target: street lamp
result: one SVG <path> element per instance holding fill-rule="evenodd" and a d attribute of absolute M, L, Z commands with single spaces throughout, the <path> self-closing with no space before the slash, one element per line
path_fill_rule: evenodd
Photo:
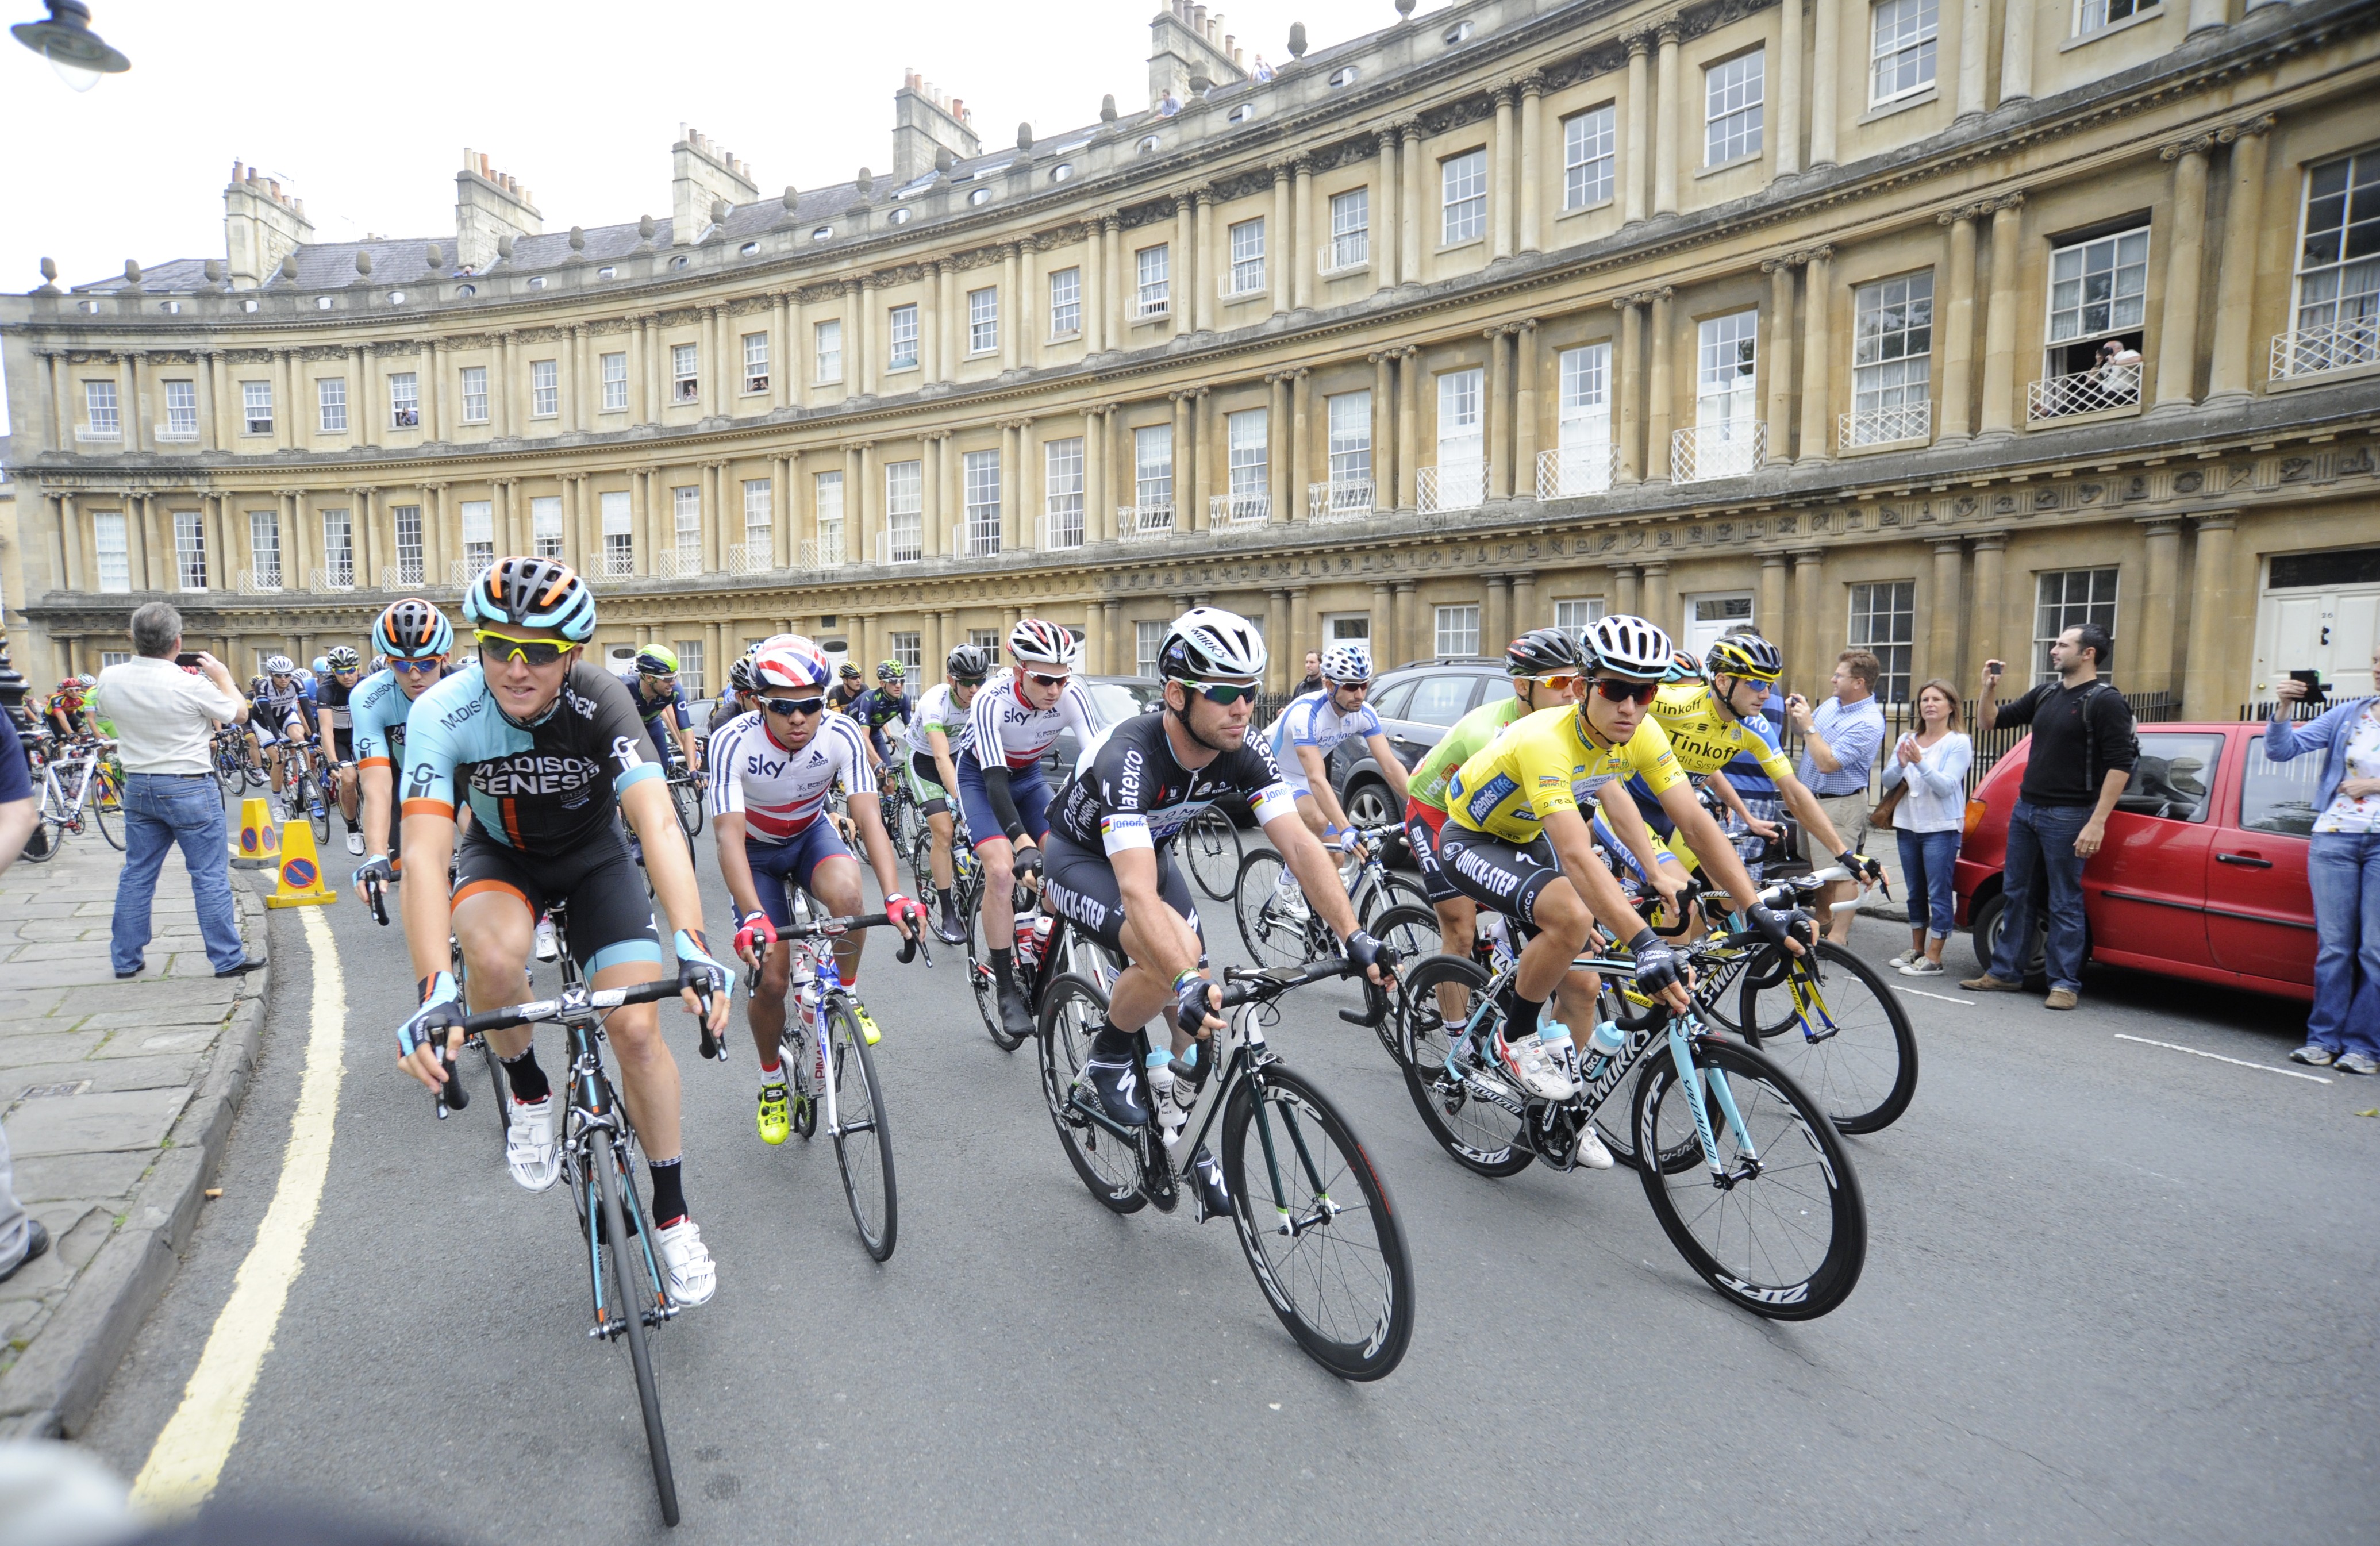
<path fill-rule="evenodd" d="M 88 91 L 103 74 L 128 71 L 131 61 L 90 29 L 90 8 L 79 0 L 46 0 L 50 15 L 46 21 L 20 23 L 9 29 L 19 43 L 46 58 L 62 80 L 77 91 Z"/>

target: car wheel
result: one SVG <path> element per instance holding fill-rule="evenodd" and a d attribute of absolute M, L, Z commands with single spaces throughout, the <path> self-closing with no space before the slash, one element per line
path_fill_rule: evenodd
<path fill-rule="evenodd" d="M 1383 784 L 1366 779 L 1350 790 L 1343 807 L 1351 821 L 1358 826 L 1374 827 L 1398 824 L 1402 814 L 1392 806 L 1387 786 Z"/>
<path fill-rule="evenodd" d="M 1975 908 L 1970 931 L 1972 943 L 1980 972 L 1988 973 L 1998 945 L 2007 914 L 2007 903 L 2004 895 L 1995 895 Z M 2026 955 L 2023 979 L 2028 985 L 2046 985 L 2046 918 L 2036 918 L 2032 945 Z"/>

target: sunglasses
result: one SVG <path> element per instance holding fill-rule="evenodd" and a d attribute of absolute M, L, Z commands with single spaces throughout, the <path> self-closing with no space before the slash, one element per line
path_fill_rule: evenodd
<path fill-rule="evenodd" d="M 1372 684 L 1366 680 L 1354 682 L 1342 682 L 1330 684 L 1337 689 L 1358 694 L 1367 692 Z"/>
<path fill-rule="evenodd" d="M 1573 689 L 1580 678 L 1578 673 L 1561 673 L 1538 676 L 1532 679 L 1557 692 L 1566 692 Z"/>
<path fill-rule="evenodd" d="M 1050 676 L 1035 673 L 1026 673 L 1027 679 L 1044 688 L 1063 688 L 1071 679 L 1069 675 Z"/>
<path fill-rule="evenodd" d="M 1649 705 L 1657 697 L 1660 685 L 1658 681 L 1637 682 L 1616 678 L 1597 678 L 1593 685 L 1598 695 L 1612 701 L 1633 701 L 1640 705 Z"/>
<path fill-rule="evenodd" d="M 825 712 L 826 702 L 824 698 L 792 699 L 763 697 L 759 701 L 768 712 L 782 717 L 816 716 Z"/>
<path fill-rule="evenodd" d="M 1219 705 L 1229 706 L 1244 700 L 1253 700 L 1258 693 L 1259 688 L 1253 684 L 1199 684 L 1182 679 L 1175 679 L 1185 688 L 1185 692 Z"/>
<path fill-rule="evenodd" d="M 524 640 L 485 630 L 474 630 L 483 661 L 500 664 L 516 658 L 533 667 L 548 666 L 561 659 L 574 646 L 547 640 Z"/>
<path fill-rule="evenodd" d="M 388 664 L 393 671 L 408 675 L 432 673 L 440 667 L 442 661 L 436 658 L 415 660 L 401 659 L 390 659 Z"/>

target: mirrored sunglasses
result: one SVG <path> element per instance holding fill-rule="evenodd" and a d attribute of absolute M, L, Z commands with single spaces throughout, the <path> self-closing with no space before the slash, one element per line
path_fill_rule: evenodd
<path fill-rule="evenodd" d="M 1640 705 L 1649 705 L 1658 695 L 1660 685 L 1658 681 L 1638 682 L 1611 677 L 1595 679 L 1594 688 L 1599 695 L 1612 701 L 1633 701 Z"/>
<path fill-rule="evenodd" d="M 797 715 L 807 717 L 819 715 L 825 711 L 826 700 L 822 697 L 801 699 L 790 699 L 772 697 L 763 697 L 759 700 L 767 712 L 777 716 L 790 718 Z"/>
<path fill-rule="evenodd" d="M 561 659 L 574 646 L 547 640 L 525 640 L 485 630 L 475 630 L 475 636 L 484 662 L 502 663 L 512 659 L 520 659 L 532 667 L 549 666 Z"/>
<path fill-rule="evenodd" d="M 1260 691 L 1256 684 L 1200 684 L 1183 679 L 1175 679 L 1185 688 L 1186 692 L 1220 705 L 1228 706 L 1245 700 L 1253 700 Z"/>

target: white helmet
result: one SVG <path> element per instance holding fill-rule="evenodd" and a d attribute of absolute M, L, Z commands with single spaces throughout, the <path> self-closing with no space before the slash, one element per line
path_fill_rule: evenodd
<path fill-rule="evenodd" d="M 270 657 L 263 663 L 266 673 L 270 675 L 284 676 L 292 675 L 295 671 L 294 663 L 285 655 L 276 654 Z"/>
<path fill-rule="evenodd" d="M 1372 659 L 1367 644 L 1361 641 L 1349 641 L 1335 645 L 1325 652 L 1320 662 L 1320 675 L 1327 683 L 1350 684 L 1368 682 L 1374 675 Z"/>
<path fill-rule="evenodd" d="M 1220 608 L 1200 606 L 1184 613 L 1170 626 L 1158 651 L 1158 671 L 1161 678 L 1196 682 L 1260 680 L 1269 657 L 1261 635 L 1245 617 Z"/>
<path fill-rule="evenodd" d="M 1675 657 L 1673 644 L 1666 632 L 1644 617 L 1611 614 L 1591 624 L 1584 639 L 1589 665 L 1642 681 L 1658 681 L 1670 672 Z"/>
<path fill-rule="evenodd" d="M 1080 647 L 1069 630 L 1063 627 L 1039 618 L 1025 617 L 1010 632 L 1007 644 L 1010 653 L 1019 664 L 1043 664 L 1074 668 L 1079 660 Z"/>

